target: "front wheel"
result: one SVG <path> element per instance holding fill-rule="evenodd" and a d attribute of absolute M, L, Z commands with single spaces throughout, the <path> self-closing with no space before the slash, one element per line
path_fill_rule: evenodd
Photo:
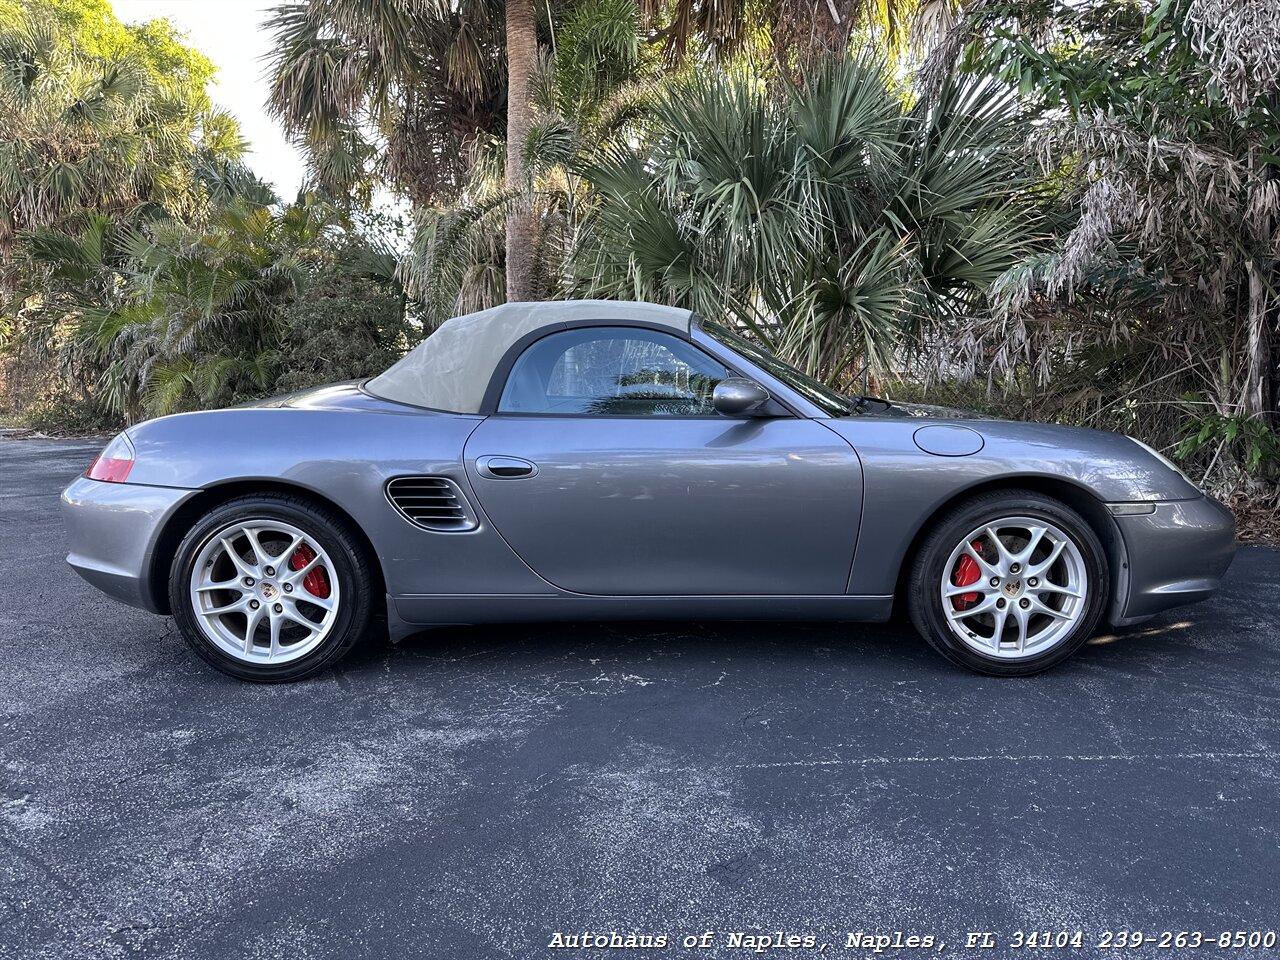
<path fill-rule="evenodd" d="M 301 497 L 267 495 L 235 499 L 210 511 L 192 528 L 177 550 L 169 581 L 171 609 L 184 638 L 197 654 L 220 671 L 241 679 L 262 682 L 283 682 L 305 678 L 336 663 L 368 629 L 372 618 L 372 580 L 365 552 L 338 518 Z"/>
<path fill-rule="evenodd" d="M 908 601 L 913 624 L 930 644 L 951 661 L 983 673 L 1006 676 L 1032 674 L 1054 666 L 1074 653 L 1093 633 L 1105 608 L 1109 583 L 1106 553 L 1090 525 L 1065 503 L 1030 491 L 1000 491 L 976 497 L 943 517 L 923 542 L 911 570 Z"/>

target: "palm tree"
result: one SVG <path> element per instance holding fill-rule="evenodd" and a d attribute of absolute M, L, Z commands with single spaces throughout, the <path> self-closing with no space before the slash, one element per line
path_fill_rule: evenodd
<path fill-rule="evenodd" d="M 584 172 L 596 191 L 596 199 L 569 262 L 576 294 L 675 303 L 747 328 L 768 346 L 831 382 L 849 378 L 858 360 L 886 364 L 897 345 L 930 337 L 981 305 L 989 285 L 1029 250 L 1035 226 L 1021 192 L 1028 180 L 1019 149 L 1026 128 L 1007 92 L 983 82 L 947 83 L 939 93 L 907 107 L 887 88 L 885 63 L 875 56 L 829 61 L 799 82 L 772 92 L 749 79 L 722 75 L 690 82 L 658 104 L 655 136 L 638 149 L 616 149 Z"/>
<path fill-rule="evenodd" d="M 509 299 L 526 299 L 532 292 L 534 234 L 522 157 L 532 120 L 531 79 L 538 57 L 534 0 L 469 0 L 410 3 L 400 0 L 312 0 L 278 7 L 272 18 L 276 39 L 272 62 L 271 109 L 307 147 L 317 183 L 340 197 L 355 186 L 367 196 L 372 181 L 380 174 L 403 185 L 414 202 L 425 207 L 455 199 L 463 190 L 479 147 L 506 132 L 506 186 L 510 201 L 506 224 L 506 286 Z"/>
<path fill-rule="evenodd" d="M 639 0 L 643 20 L 656 28 L 654 40 L 663 45 L 672 61 L 683 61 L 695 46 L 703 46 L 714 58 L 723 60 L 761 41 L 781 64 L 811 68 L 825 54 L 846 52 L 856 29 L 876 34 L 882 44 L 895 45 L 904 41 L 910 16 L 921 4 L 916 0 Z"/>
<path fill-rule="evenodd" d="M 129 27 L 116 20 L 106 0 L 30 0 L 0 7 L 0 211 L 0 403 L 19 412 L 50 396 L 73 403 L 77 412 L 94 405 L 93 384 L 100 370 L 89 354 L 78 349 L 72 335 L 81 306 L 119 305 L 117 238 L 123 228 L 166 217 L 196 222 L 232 194 L 265 191 L 238 163 L 245 146 L 235 119 L 213 108 L 205 89 L 215 73 L 212 62 L 185 44 L 163 20 Z"/>
<path fill-rule="evenodd" d="M 375 181 L 389 181 L 402 187 L 415 204 L 428 205 L 453 198 L 466 178 L 474 142 L 502 132 L 506 79 L 502 61 L 502 0 L 295 0 L 275 8 L 269 21 L 275 38 L 269 65 L 269 108 L 305 147 L 316 183 L 336 197 L 346 197 L 353 189 L 366 197 Z"/>
<path fill-rule="evenodd" d="M 532 289 L 534 228 L 531 210 L 526 198 L 527 188 L 523 159 L 532 119 L 530 82 L 537 56 L 536 22 L 532 0 L 507 0 L 505 5 L 507 69 L 506 188 L 516 199 L 507 215 L 506 234 L 506 266 L 507 300 L 515 301 L 531 299 Z"/>
<path fill-rule="evenodd" d="M 455 314 L 492 306 L 505 298 L 505 232 L 513 195 L 524 203 L 531 232 L 522 252 L 531 257 L 531 286 L 538 294 L 557 295 L 565 292 L 563 265 L 591 202 L 591 187 L 580 171 L 610 146 L 622 143 L 642 130 L 663 69 L 656 49 L 641 42 L 635 0 L 576 0 L 568 10 L 555 9 L 555 52 L 540 59 L 532 76 L 530 94 L 534 107 L 519 160 L 523 178 L 515 190 L 508 189 L 506 165 L 513 155 L 497 137 L 473 150 L 471 175 L 453 204 L 419 211 L 411 250 L 402 268 L 429 327 Z"/>
<path fill-rule="evenodd" d="M 296 298 L 341 222 L 335 209 L 311 200 L 278 211 L 247 198 L 235 198 L 194 225 L 167 217 L 143 224 L 93 214 L 79 237 L 39 228 L 25 235 L 27 254 L 42 269 L 41 296 L 29 310 L 29 325 L 56 332 L 47 338 L 65 379 L 81 380 L 91 398 L 115 415 L 130 419 L 227 402 L 244 393 L 262 392 L 270 386 L 282 338 L 282 308 Z"/>
<path fill-rule="evenodd" d="M 167 26 L 123 27 L 105 10 L 36 1 L 24 6 L 0 8 L 0 115 L 6 119 L 0 133 L 0 263 L 0 303 L 7 301 L 20 281 L 13 256 L 20 233 L 31 228 L 78 229 L 89 213 L 124 215 L 151 204 L 177 215 L 197 214 L 210 198 L 196 168 L 225 167 L 241 156 L 246 146 L 234 118 L 213 109 L 203 87 L 212 77 L 213 67 L 203 56 L 177 42 Z"/>

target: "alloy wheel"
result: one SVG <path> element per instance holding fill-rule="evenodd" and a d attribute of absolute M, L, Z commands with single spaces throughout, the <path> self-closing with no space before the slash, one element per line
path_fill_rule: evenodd
<path fill-rule="evenodd" d="M 1039 655 L 1053 648 L 1069 636 L 1086 611 L 1088 583 L 1085 561 L 1078 545 L 1061 528 L 1043 519 L 1013 516 L 976 527 L 956 545 L 946 563 L 940 587 L 943 610 L 951 632 L 967 646 L 986 657 L 1013 660 Z"/>
<path fill-rule="evenodd" d="M 299 659 L 323 642 L 334 627 L 341 601 L 339 582 L 330 556 L 315 539 L 291 524 L 273 518 L 231 522 L 208 538 L 193 564 L 189 587 L 191 607 L 199 628 L 219 649 L 245 663 L 277 665 Z"/>

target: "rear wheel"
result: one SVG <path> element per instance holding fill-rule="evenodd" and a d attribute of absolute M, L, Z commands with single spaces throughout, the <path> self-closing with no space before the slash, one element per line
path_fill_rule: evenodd
<path fill-rule="evenodd" d="M 909 604 L 912 621 L 926 640 L 949 660 L 981 672 L 996 675 L 1027 675 L 1050 668 L 1070 656 L 1092 635 L 1106 605 L 1109 581 L 1106 555 L 1094 531 L 1082 517 L 1063 502 L 1029 491 L 999 491 L 974 498 L 943 517 L 924 541 L 911 570 Z"/>
<path fill-rule="evenodd" d="M 172 611 L 185 640 L 207 662 L 229 675 L 260 682 L 281 682 L 304 678 L 335 664 L 368 629 L 372 618 L 371 575 L 364 552 L 337 516 L 298 497 L 272 496 L 238 498 L 210 511 L 193 528 L 178 548 L 168 584 Z"/>

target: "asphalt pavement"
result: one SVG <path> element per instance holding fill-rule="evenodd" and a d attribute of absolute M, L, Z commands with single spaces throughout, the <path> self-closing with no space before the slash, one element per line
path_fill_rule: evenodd
<path fill-rule="evenodd" d="M 491 958 L 561 956 L 708 957 L 874 955 L 855 934 L 934 936 L 951 956 L 1028 955 L 1012 948 L 1016 931 L 1082 931 L 1082 945 L 1049 956 L 1103 956 L 1106 931 L 1280 932 L 1280 550 L 1242 549 L 1219 597 L 1091 644 L 1062 668 L 1028 680 L 996 680 L 959 671 L 932 654 L 908 627 L 813 624 L 594 624 L 453 628 L 361 647 L 334 672 L 293 686 L 253 686 L 217 675 L 187 650 L 169 620 L 123 606 L 94 591 L 65 565 L 58 492 L 96 453 L 98 443 L 0 441 L 0 958 Z M 1280 956 L 1280 949 L 1219 947 L 1191 951 L 1144 945 L 1138 955 Z M 618 932 L 616 949 L 551 948 L 550 943 Z M 813 936 L 814 947 L 768 946 L 757 937 Z M 627 935 L 664 937 L 668 946 L 626 948 Z M 965 949 L 973 932 L 992 934 L 995 950 Z M 878 957 L 936 955 L 932 950 L 885 947 Z"/>

